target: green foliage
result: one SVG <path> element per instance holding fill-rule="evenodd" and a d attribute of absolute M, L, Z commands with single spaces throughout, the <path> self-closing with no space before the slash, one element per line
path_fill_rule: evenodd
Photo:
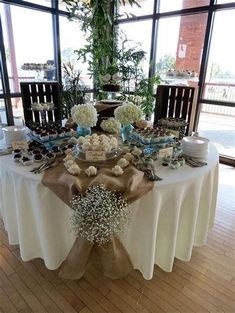
<path fill-rule="evenodd" d="M 144 78 L 139 81 L 136 86 L 136 88 L 134 93 L 130 98 L 130 100 L 134 102 L 137 106 L 138 104 L 147 117 L 150 117 L 154 109 L 154 105 L 155 97 L 156 87 L 161 81 L 160 77 L 161 76 L 157 75 L 149 78 Z"/>
<path fill-rule="evenodd" d="M 163 73 L 170 69 L 174 69 L 176 61 L 175 56 L 168 54 L 167 54 L 163 56 L 156 65 L 157 72 L 159 73 Z"/>
<path fill-rule="evenodd" d="M 82 1 L 64 0 L 70 13 L 70 19 L 78 19 L 81 23 L 81 28 L 84 33 L 88 43 L 82 48 L 75 51 L 79 59 L 88 63 L 89 74 L 93 77 L 95 85 L 99 90 L 102 84 L 101 77 L 106 74 L 112 75 L 118 72 L 122 79 L 121 84 L 122 94 L 121 99 L 130 99 L 129 93 L 134 94 L 133 98 L 135 103 L 141 106 L 145 114 L 149 116 L 153 110 L 153 101 L 154 103 L 153 90 L 155 85 L 161 81 L 158 75 L 150 78 L 144 78 L 142 67 L 142 63 L 145 57 L 145 53 L 137 44 L 133 44 L 130 48 L 129 42 L 126 37 L 123 37 L 115 26 L 115 20 L 118 16 L 113 13 L 118 4 L 126 5 L 127 4 L 140 6 L 136 0 L 84 0 Z M 99 96 L 105 96 L 100 93 Z"/>
<path fill-rule="evenodd" d="M 130 48 L 129 46 L 129 42 L 126 37 L 124 39 L 121 37 L 122 40 L 120 44 L 120 48 L 117 50 L 118 64 L 119 71 L 122 77 L 122 94 L 124 95 L 130 93 L 130 92 L 135 90 L 137 84 L 139 79 L 143 78 L 143 72 L 141 64 L 145 58 L 145 53 L 135 42 Z"/>
<path fill-rule="evenodd" d="M 61 107 L 62 113 L 62 117 L 65 118 L 69 118 L 71 115 L 71 109 L 74 105 L 81 104 L 85 102 L 85 94 L 86 88 L 81 84 L 80 75 L 81 73 L 76 71 L 74 68 L 74 65 L 69 62 L 70 63 L 64 64 L 63 64 L 62 68 L 63 68 L 65 75 L 64 77 L 65 81 L 64 85 L 61 87 L 63 87 L 61 95 L 62 95 L 62 109 Z"/>
<path fill-rule="evenodd" d="M 94 82 L 98 87 L 101 85 L 100 76 L 109 73 L 117 72 L 118 67 L 117 64 L 117 30 L 114 26 L 114 22 L 117 16 L 118 15 L 113 14 L 114 8 L 119 4 L 124 5 L 128 3 L 132 5 L 135 4 L 139 6 L 135 0 L 130 0 L 126 1 L 122 0 L 86 0 L 82 1 L 64 0 L 70 13 L 70 19 L 78 19 L 81 23 L 81 28 L 85 35 L 88 43 L 85 47 L 76 51 L 78 58 L 88 63 L 89 70 L 89 74 L 93 76 Z"/>

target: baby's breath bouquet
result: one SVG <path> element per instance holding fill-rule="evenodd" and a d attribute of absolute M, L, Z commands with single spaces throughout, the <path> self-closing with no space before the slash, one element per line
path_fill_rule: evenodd
<path fill-rule="evenodd" d="M 126 102 L 121 106 L 117 107 L 114 112 L 114 115 L 117 120 L 124 126 L 132 124 L 136 121 L 141 119 L 142 113 L 141 109 L 131 102 Z"/>
<path fill-rule="evenodd" d="M 73 230 L 77 232 L 78 235 L 93 243 L 100 245 L 104 244 L 110 240 L 112 235 L 117 235 L 123 231 L 125 226 L 129 221 L 129 212 L 127 202 L 120 193 L 107 190 L 103 184 L 90 186 L 83 195 L 74 195 L 71 201 L 71 207 L 74 211 L 71 220 Z"/>
<path fill-rule="evenodd" d="M 71 115 L 72 119 L 76 122 L 78 126 L 86 128 L 92 127 L 96 125 L 98 117 L 97 112 L 95 108 L 92 104 L 79 104 L 81 105 L 76 105 L 72 107 L 71 111 Z"/>
<path fill-rule="evenodd" d="M 121 128 L 121 126 L 120 122 L 115 119 L 115 118 L 112 117 L 102 121 L 100 125 L 102 129 L 106 132 L 111 133 L 119 133 Z"/>

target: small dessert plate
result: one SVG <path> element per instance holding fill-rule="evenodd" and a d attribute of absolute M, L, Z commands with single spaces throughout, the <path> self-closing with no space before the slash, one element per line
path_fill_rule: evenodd
<path fill-rule="evenodd" d="M 20 160 L 20 163 L 26 166 L 32 165 L 33 164 L 33 160 L 27 157 L 23 156 Z"/>

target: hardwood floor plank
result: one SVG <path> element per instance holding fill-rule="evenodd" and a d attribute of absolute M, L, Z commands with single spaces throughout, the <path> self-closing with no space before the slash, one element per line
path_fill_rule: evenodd
<path fill-rule="evenodd" d="M 19 294 L 8 278 L 2 270 L 0 270 L 0 286 L 4 291 L 14 305 L 17 311 L 23 310 L 28 308 L 28 306 L 24 300 Z"/>
<path fill-rule="evenodd" d="M 98 272 L 98 270 L 94 267 L 91 269 L 92 273 L 96 273 L 94 274 L 98 276 L 103 283 L 104 284 L 113 292 L 117 295 L 130 306 L 133 310 L 141 312 L 145 313 L 144 312 L 146 311 L 141 305 L 137 304 L 135 300 L 128 294 L 121 289 L 123 288 L 119 288 L 117 283 L 114 283 L 114 281 L 105 277 Z"/>
<path fill-rule="evenodd" d="M 51 299 L 54 301 L 61 311 L 66 313 L 69 312 L 74 313 L 76 312 L 70 304 L 70 303 L 66 301 L 62 295 L 56 290 L 50 282 L 45 279 L 33 264 L 32 262 L 23 262 L 20 257 L 19 250 L 18 252 L 17 250 L 13 252 L 16 257 L 29 272 L 39 284 Z"/>
<path fill-rule="evenodd" d="M 70 303 L 75 310 L 75 311 L 80 312 L 84 307 L 85 309 L 85 304 L 81 301 L 82 300 L 73 293 L 64 283 L 63 283 L 56 286 L 57 291 L 65 298 L 68 303 Z"/>
<path fill-rule="evenodd" d="M 17 313 L 17 310 L 16 309 L 5 293 L 3 289 L 0 286 L 0 310 L 4 313 Z"/>
<path fill-rule="evenodd" d="M 97 313 L 103 313 L 108 312 L 102 308 L 94 299 L 90 298 L 89 294 L 82 289 L 76 282 L 69 280 L 67 280 L 66 284 L 81 300 L 81 301 L 85 303 L 85 304 L 92 312 Z"/>
<path fill-rule="evenodd" d="M 16 273 L 13 273 L 9 278 L 9 279 L 15 287 L 20 295 L 22 296 L 25 301 L 29 306 L 32 310 L 33 312 L 37 312 L 39 313 L 44 312 L 48 312 L 39 301 L 36 297 L 31 291 L 24 283 Z"/>
<path fill-rule="evenodd" d="M 92 298 L 101 305 L 102 308 L 108 312 L 116 313 L 120 313 L 120 310 L 106 299 L 105 296 L 103 296 L 101 292 L 100 292 L 88 283 L 85 279 L 80 279 L 82 280 L 78 281 L 79 286 L 85 290 L 91 298 Z"/>

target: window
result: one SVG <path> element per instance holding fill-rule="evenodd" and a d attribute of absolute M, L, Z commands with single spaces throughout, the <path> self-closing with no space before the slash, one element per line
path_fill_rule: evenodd
<path fill-rule="evenodd" d="M 234 40 L 231 40 L 231 30 L 235 28 L 235 10 L 228 11 L 222 11 L 216 12 L 214 24 L 208 65 L 205 84 L 204 89 L 204 93 L 203 98 L 205 99 L 222 101 L 231 102 L 235 103 L 235 65 L 234 61 L 235 49 L 235 44 Z"/>
<path fill-rule="evenodd" d="M 83 60 L 77 60 L 77 54 L 73 51 L 79 49 L 83 47 L 86 43 L 86 39 L 84 37 L 84 33 L 80 30 L 80 26 L 78 22 L 74 22 L 70 21 L 65 17 L 60 17 L 60 33 L 61 55 L 61 65 L 71 63 L 74 67 L 75 71 L 81 72 L 80 78 L 82 84 L 88 88 L 92 88 L 92 79 L 88 73 L 88 64 L 84 63 Z M 73 34 L 72 36 L 68 36 L 68 34 Z M 63 77 L 63 71 L 62 74 Z"/>
<path fill-rule="evenodd" d="M 20 92 L 19 81 L 32 80 L 51 80 L 55 78 L 54 63 L 53 38 L 52 33 L 52 18 L 50 14 L 39 11 L 27 9 L 21 7 L 6 5 L 1 5 L 1 15 L 3 18 L 3 24 L 4 38 L 7 60 L 7 65 L 10 87 L 11 92 Z"/>
<path fill-rule="evenodd" d="M 3 94 L 3 88 L 2 83 L 1 70 L 1 64 L 0 67 L 0 94 Z"/>
<path fill-rule="evenodd" d="M 66 2 L 65 4 L 62 0 L 59 0 L 59 10 L 66 11 L 68 11 L 67 8 Z"/>
<path fill-rule="evenodd" d="M 32 3 L 41 5 L 51 7 L 51 0 L 35 0 L 31 1 L 27 0 L 27 1 L 32 2 Z"/>
<path fill-rule="evenodd" d="M 235 1 L 229 0 L 217 0 L 217 4 L 222 4 L 234 2 Z"/>
<path fill-rule="evenodd" d="M 231 40 L 231 30 L 235 28 L 235 22 L 234 18 L 235 14 L 235 10 L 216 11 L 215 15 L 213 31 L 210 49 L 209 58 L 203 93 L 203 102 L 205 99 L 213 103 L 202 103 L 202 108 L 200 115 L 198 128 L 199 134 L 208 138 L 217 146 L 219 153 L 229 157 L 235 158 L 235 109 L 234 105 L 235 101 L 235 67 L 234 62 L 235 48 L 235 44 L 233 40 Z M 226 102 L 226 107 L 222 104 Z"/>
<path fill-rule="evenodd" d="M 143 66 L 143 68 L 145 76 L 149 75 L 148 74 L 149 67 L 150 53 L 151 36 L 152 26 L 152 20 L 147 20 L 139 22 L 124 23 L 120 24 L 119 27 L 120 31 L 123 31 L 126 36 L 128 40 L 128 45 L 131 47 L 137 44 L 138 48 L 138 50 L 141 49 L 145 51 L 146 53 L 146 57 Z"/>
<path fill-rule="evenodd" d="M 197 7 L 202 6 L 209 5 L 210 0 L 176 0 L 172 1 L 168 0 L 160 0 L 160 10 L 161 14 L 163 12 L 174 11 L 189 8 Z"/>
<path fill-rule="evenodd" d="M 187 83 L 187 81 L 197 82 L 197 78 L 200 68 L 207 20 L 207 13 L 199 14 L 175 17 L 160 19 L 159 24 L 157 48 L 156 68 L 156 72 L 161 75 L 162 79 L 163 79 L 170 83 L 180 82 Z"/>
<path fill-rule="evenodd" d="M 5 107 L 5 103 L 3 99 L 0 99 L 0 127 L 5 124 L 6 126 L 7 122 L 6 113 Z M 1 138 L 1 128 L 0 130 L 0 140 Z"/>
<path fill-rule="evenodd" d="M 230 157 L 235 158 L 235 107 L 227 107 L 219 105 L 202 104 L 202 109 L 200 115 L 199 125 L 198 127 L 199 135 L 210 139 L 216 146 L 220 154 Z"/>
<path fill-rule="evenodd" d="M 121 18 L 125 18 L 130 17 L 144 15 L 153 14 L 153 10 L 154 0 L 137 0 L 137 3 L 138 1 L 140 7 L 134 4 L 134 5 L 127 4 L 125 5 L 120 5 L 119 8 L 119 14 L 121 14 Z"/>

